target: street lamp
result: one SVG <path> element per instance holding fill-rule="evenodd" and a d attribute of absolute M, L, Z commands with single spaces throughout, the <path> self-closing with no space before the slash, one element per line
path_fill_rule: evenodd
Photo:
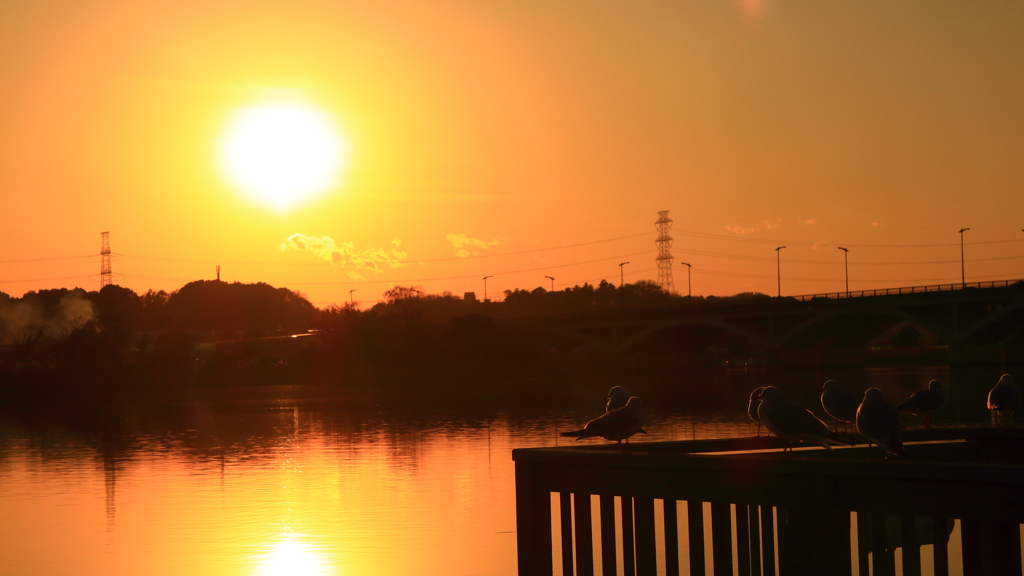
<path fill-rule="evenodd" d="M 850 296 L 849 286 L 848 271 L 848 249 L 843 247 L 838 247 L 838 249 L 844 251 L 844 262 L 846 282 L 846 294 L 849 299 Z"/>
<path fill-rule="evenodd" d="M 963 228 L 959 230 L 960 237 L 961 251 L 961 258 L 962 280 L 962 289 L 966 287 L 965 284 L 965 279 L 964 256 L 964 248 L 963 233 L 970 230 L 970 228 Z"/>
<path fill-rule="evenodd" d="M 351 289 L 350 291 L 349 289 L 350 299 L 350 304 L 354 304 L 353 296 L 353 292 L 357 291 L 357 289 Z"/>
<path fill-rule="evenodd" d="M 483 277 L 484 287 L 484 310 L 486 316 L 487 305 L 488 301 L 487 296 L 487 279 L 492 277 L 494 276 L 491 275 Z"/>
<path fill-rule="evenodd" d="M 781 249 L 785 249 L 787 246 L 781 246 L 774 249 L 777 253 L 777 267 L 778 289 L 778 297 L 782 298 L 781 297 L 781 276 L 780 253 Z"/>
<path fill-rule="evenodd" d="M 545 276 L 547 275 L 543 276 L 551 281 L 551 292 L 555 291 L 554 290 L 554 278 L 550 276 Z"/>
<path fill-rule="evenodd" d="M 680 262 L 681 265 L 685 265 L 687 267 L 688 271 L 688 298 L 692 298 L 692 292 L 690 279 L 691 268 L 691 264 L 683 262 Z"/>
<path fill-rule="evenodd" d="M 624 311 L 625 306 L 624 291 L 624 265 L 629 264 L 629 262 L 623 262 L 619 264 L 620 270 L 620 292 L 621 304 Z"/>

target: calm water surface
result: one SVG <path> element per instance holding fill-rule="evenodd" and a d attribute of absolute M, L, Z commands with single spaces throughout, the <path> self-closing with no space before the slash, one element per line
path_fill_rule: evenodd
<path fill-rule="evenodd" d="M 0 423 L 0 573 L 8 576 L 65 575 L 87 576 L 384 575 L 515 575 L 516 571 L 514 467 L 509 454 L 513 448 L 557 445 L 558 432 L 576 428 L 602 408 L 601 389 L 589 405 L 569 410 L 529 409 L 525 414 L 492 410 L 417 409 L 286 400 L 197 400 L 178 406 L 114 411 L 104 416 L 84 413 L 58 418 L 7 416 Z M 762 374 L 731 376 L 740 397 L 732 409 L 709 411 L 695 417 L 691 407 L 666 402 L 649 408 L 648 441 L 753 435 L 755 427 L 745 416 L 746 393 L 764 383 Z M 942 373 L 925 371 L 912 376 L 884 372 L 868 377 L 873 382 L 890 382 L 891 395 Z"/>

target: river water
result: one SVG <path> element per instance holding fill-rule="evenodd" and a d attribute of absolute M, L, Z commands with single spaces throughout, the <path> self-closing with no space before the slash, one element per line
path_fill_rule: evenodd
<path fill-rule="evenodd" d="M 516 538 L 513 448 L 564 445 L 557 432 L 576 428 L 603 409 L 603 389 L 569 407 L 541 402 L 527 408 L 427 406 L 309 400 L 302 386 L 254 399 L 244 392 L 162 406 L 64 411 L 58 416 L 9 410 L 0 421 L 0 573 L 6 576 L 146 576 L 499 575 L 516 575 Z M 738 371 L 725 378 L 700 383 L 730 397 L 729 406 L 698 411 L 682 402 L 645 402 L 649 419 L 647 441 L 754 435 L 755 427 L 745 416 L 746 393 L 771 379 L 762 372 Z M 885 386 L 892 401 L 932 377 L 949 378 L 943 369 L 868 372 L 851 390 L 867 384 Z"/>

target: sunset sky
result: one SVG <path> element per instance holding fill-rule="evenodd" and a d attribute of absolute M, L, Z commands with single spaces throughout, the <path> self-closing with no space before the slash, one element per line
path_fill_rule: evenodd
<path fill-rule="evenodd" d="M 419 285 L 427 292 L 482 293 L 485 275 L 489 296 L 511 288 L 557 287 L 617 280 L 624 260 L 626 282 L 656 278 L 655 222 L 658 210 L 671 210 L 675 261 L 692 263 L 693 294 L 776 293 L 776 246 L 781 246 L 782 293 L 803 294 L 844 290 L 842 246 L 848 248 L 851 290 L 960 281 L 960 228 L 964 232 L 967 281 L 1024 278 L 1024 2 L 858 1 L 854 2 L 545 0 L 218 2 L 10 0 L 0 3 L 0 290 L 14 296 L 43 288 L 99 287 L 100 232 L 109 230 L 117 283 L 137 291 L 174 290 L 195 279 L 212 279 L 220 263 L 222 280 L 267 283 L 300 291 L 320 307 L 354 298 L 370 305 L 391 285 Z M 250 110 L 275 104 L 295 105 L 333 145 L 316 149 L 280 144 L 302 162 L 326 153 L 337 164 L 321 195 L 276 204 L 242 191 L 223 166 L 227 127 Z M 686 268 L 675 265 L 676 291 L 686 293 Z"/>

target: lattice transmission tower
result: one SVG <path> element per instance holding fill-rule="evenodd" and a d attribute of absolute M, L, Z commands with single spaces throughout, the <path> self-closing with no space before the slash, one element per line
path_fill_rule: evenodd
<path fill-rule="evenodd" d="M 655 224 L 658 234 L 656 242 L 658 249 L 658 255 L 656 259 L 658 270 L 658 276 L 657 281 L 660 287 L 670 293 L 674 293 L 673 266 L 673 257 L 670 251 L 673 243 L 673 239 L 669 234 L 673 220 L 668 216 L 669 210 L 658 212 L 659 217 Z"/>
<path fill-rule="evenodd" d="M 111 259 L 111 251 L 109 241 L 109 232 L 101 232 L 102 242 L 100 256 L 100 289 L 113 283 L 113 277 Z"/>

